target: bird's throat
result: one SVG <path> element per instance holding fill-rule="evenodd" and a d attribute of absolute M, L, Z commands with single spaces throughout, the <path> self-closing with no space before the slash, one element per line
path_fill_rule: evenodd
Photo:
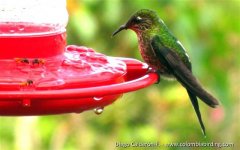
<path fill-rule="evenodd" d="M 157 62 L 157 59 L 155 55 L 151 49 L 150 41 L 150 37 L 146 34 L 137 33 L 139 46 L 139 50 L 143 59 L 146 63 L 152 67 L 155 65 L 154 63 L 156 59 Z"/>

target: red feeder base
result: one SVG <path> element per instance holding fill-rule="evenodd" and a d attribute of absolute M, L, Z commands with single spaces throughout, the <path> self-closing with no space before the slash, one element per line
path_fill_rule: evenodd
<path fill-rule="evenodd" d="M 66 47 L 64 53 L 53 57 L 43 58 L 18 58 L 0 59 L 0 115 L 7 116 L 50 115 L 51 114 L 70 113 L 74 112 L 79 113 L 86 110 L 95 109 L 96 113 L 100 113 L 103 107 L 112 103 L 124 93 L 140 89 L 150 85 L 156 82 L 158 77 L 155 73 L 146 74 L 148 65 L 134 59 L 111 57 L 100 54 L 89 48 L 70 45 Z"/>

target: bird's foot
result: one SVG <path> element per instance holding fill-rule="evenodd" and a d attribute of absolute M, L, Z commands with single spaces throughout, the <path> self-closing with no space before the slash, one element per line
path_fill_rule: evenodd
<path fill-rule="evenodd" d="M 160 71 L 154 68 L 148 67 L 147 70 L 147 74 L 150 73 L 156 73 L 158 75 L 158 79 L 156 83 L 154 84 L 158 84 L 160 81 Z"/>

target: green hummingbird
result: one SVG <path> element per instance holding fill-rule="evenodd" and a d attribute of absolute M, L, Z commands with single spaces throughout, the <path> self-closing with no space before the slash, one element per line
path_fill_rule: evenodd
<path fill-rule="evenodd" d="M 178 39 L 170 32 L 168 28 L 163 21 L 158 16 L 154 11 L 146 9 L 142 9 L 133 14 L 127 22 L 114 32 L 112 36 L 125 29 L 131 29 L 137 34 L 140 52 L 143 59 L 149 66 L 149 71 L 158 73 L 160 82 L 160 76 L 167 78 L 175 79 L 182 84 L 183 87 L 185 87 L 194 108 L 204 135 L 206 135 L 204 125 L 199 108 L 197 97 L 209 106 L 215 108 L 219 104 L 217 99 L 205 90 L 203 88 L 197 80 L 192 73 L 192 68 L 190 60 L 188 55 L 185 49 Z"/>

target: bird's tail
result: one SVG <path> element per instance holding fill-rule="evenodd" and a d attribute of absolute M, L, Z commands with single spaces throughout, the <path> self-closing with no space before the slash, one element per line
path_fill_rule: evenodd
<path fill-rule="evenodd" d="M 187 91 L 189 96 L 195 111 L 201 127 L 202 131 L 205 137 L 206 135 L 205 128 L 204 124 L 202 120 L 201 114 L 199 108 L 198 101 L 196 95 L 192 94 L 188 89 Z"/>
<path fill-rule="evenodd" d="M 195 77 L 191 76 L 194 78 L 191 81 L 192 84 L 191 85 L 185 84 L 185 86 L 188 90 L 189 91 L 188 94 L 189 92 L 192 93 L 196 98 L 196 96 L 198 97 L 205 103 L 209 106 L 213 108 L 215 108 L 218 104 L 219 106 L 218 100 L 205 90 L 202 87 Z"/>
<path fill-rule="evenodd" d="M 218 100 L 205 90 L 198 81 L 193 75 L 191 71 L 185 68 L 184 75 L 175 75 L 179 82 L 191 93 L 199 98 L 205 103 L 209 106 L 214 108 L 219 104 Z"/>

